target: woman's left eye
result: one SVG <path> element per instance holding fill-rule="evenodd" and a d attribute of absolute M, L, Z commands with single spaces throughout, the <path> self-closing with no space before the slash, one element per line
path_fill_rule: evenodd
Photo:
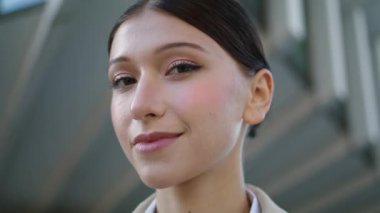
<path fill-rule="evenodd" d="M 192 62 L 183 61 L 179 61 L 174 63 L 170 66 L 170 67 L 166 75 L 177 74 L 187 73 L 193 71 L 199 70 L 201 67 L 201 66 L 196 64 Z"/>

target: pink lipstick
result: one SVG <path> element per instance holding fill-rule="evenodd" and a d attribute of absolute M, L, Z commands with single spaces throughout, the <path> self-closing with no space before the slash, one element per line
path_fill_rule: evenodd
<path fill-rule="evenodd" d="M 140 152 L 145 153 L 152 152 L 163 148 L 168 146 L 176 141 L 176 139 L 182 135 L 182 133 L 176 133 L 156 132 L 151 132 L 153 133 L 145 134 L 141 134 L 134 138 L 133 143 L 135 149 Z"/>

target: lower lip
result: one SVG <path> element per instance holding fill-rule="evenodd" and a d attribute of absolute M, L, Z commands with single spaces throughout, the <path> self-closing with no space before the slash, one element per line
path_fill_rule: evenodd
<path fill-rule="evenodd" d="M 178 137 L 175 137 L 171 138 L 164 138 L 156 141 L 150 142 L 141 142 L 134 145 L 134 148 L 139 152 L 143 153 L 147 153 L 159 150 L 164 148 L 175 142 Z"/>

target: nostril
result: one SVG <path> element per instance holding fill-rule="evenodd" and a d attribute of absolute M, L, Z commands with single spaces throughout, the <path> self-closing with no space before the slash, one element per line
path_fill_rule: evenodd
<path fill-rule="evenodd" d="M 153 113 L 149 113 L 145 116 L 148 117 L 155 117 L 157 116 Z"/>

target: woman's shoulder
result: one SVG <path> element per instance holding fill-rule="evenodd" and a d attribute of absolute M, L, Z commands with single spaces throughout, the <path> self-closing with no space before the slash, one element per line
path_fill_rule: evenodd
<path fill-rule="evenodd" d="M 132 212 L 135 213 L 145 213 L 148 208 L 151 204 L 155 198 L 155 194 L 153 194 L 151 195 L 138 205 L 134 211 Z"/>
<path fill-rule="evenodd" d="M 260 188 L 253 185 L 247 184 L 246 186 L 248 191 L 253 192 L 257 198 L 260 206 L 261 212 L 262 213 L 272 213 L 272 212 L 276 213 L 287 212 L 281 208 Z"/>

